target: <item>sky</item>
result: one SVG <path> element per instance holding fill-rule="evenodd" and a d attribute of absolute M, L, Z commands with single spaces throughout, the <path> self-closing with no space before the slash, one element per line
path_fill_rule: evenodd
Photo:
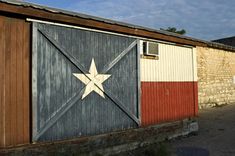
<path fill-rule="evenodd" d="M 175 27 L 178 29 L 186 29 L 186 36 L 188 36 L 200 39 L 209 40 L 217 39 L 227 37 L 235 36 L 235 0 L 23 0 L 25 1 L 43 5 L 86 14 L 110 19 L 128 23 L 147 27 L 157 29 L 171 27 Z"/>

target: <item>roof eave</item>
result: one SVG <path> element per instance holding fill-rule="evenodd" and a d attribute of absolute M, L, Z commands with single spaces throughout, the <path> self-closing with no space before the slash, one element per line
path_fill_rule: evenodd
<path fill-rule="evenodd" d="M 93 16 L 66 11 L 60 9 L 56 9 L 33 4 L 29 3 L 11 0 L 9 1 L 4 0 L 0 0 L 1 5 L 0 6 L 0 12 L 3 12 L 20 16 L 20 18 L 33 18 L 47 21 L 56 22 L 73 25 L 91 28 L 103 30 L 108 31 L 130 35 L 143 37 L 153 39 L 160 40 L 177 43 L 178 44 L 195 46 L 212 47 L 230 50 L 235 52 L 235 48 L 233 47 L 197 39 L 164 31 L 157 30 L 125 23 Z"/>

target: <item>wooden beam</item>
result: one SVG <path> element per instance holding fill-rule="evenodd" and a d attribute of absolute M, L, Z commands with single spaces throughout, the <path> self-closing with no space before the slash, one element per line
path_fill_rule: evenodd
<path fill-rule="evenodd" d="M 4 116 L 5 112 L 5 98 L 4 94 L 5 90 L 5 56 L 5 19 L 0 16 L 0 50 L 0 147 L 4 147 L 5 145 L 5 126 L 4 128 L 5 122 Z"/>
<path fill-rule="evenodd" d="M 127 48 L 120 53 L 112 62 L 105 65 L 103 71 L 102 69 L 101 73 L 106 73 L 118 62 L 130 51 L 133 47 L 137 45 L 137 40 L 134 41 L 134 42 L 130 44 Z"/>

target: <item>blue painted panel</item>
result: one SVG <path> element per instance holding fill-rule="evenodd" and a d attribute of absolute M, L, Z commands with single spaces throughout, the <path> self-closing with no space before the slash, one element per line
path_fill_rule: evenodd
<path fill-rule="evenodd" d="M 33 60 L 37 60 L 33 64 L 33 72 L 34 76 L 37 80 L 33 81 L 34 98 L 33 108 L 34 120 L 33 141 L 49 141 L 73 138 L 75 137 L 92 135 L 138 127 L 138 96 L 139 92 L 138 87 L 138 63 L 137 44 L 136 39 L 132 38 L 95 32 L 44 24 L 34 23 L 33 40 Z M 74 76 L 73 73 L 88 74 L 92 59 L 94 59 L 97 68 L 98 74 L 107 74 L 111 75 L 107 80 L 102 83 L 104 89 L 105 99 L 93 91 L 83 99 L 81 98 L 87 85 Z M 109 69 L 107 72 L 104 68 Z"/>

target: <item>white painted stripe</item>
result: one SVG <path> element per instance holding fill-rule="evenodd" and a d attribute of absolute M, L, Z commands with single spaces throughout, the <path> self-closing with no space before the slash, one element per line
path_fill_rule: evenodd
<path fill-rule="evenodd" d="M 194 81 L 197 81 L 198 80 L 197 71 L 197 55 L 196 48 L 193 48 L 193 65 L 194 77 Z"/>
<path fill-rule="evenodd" d="M 159 58 L 158 60 L 152 59 L 146 59 L 142 58 L 140 61 L 141 69 L 141 81 L 150 82 L 174 82 L 172 81 L 180 82 L 189 81 L 187 82 L 197 81 L 197 75 L 196 70 L 197 72 L 196 63 L 196 53 L 195 49 L 178 46 L 164 44 L 160 43 L 159 46 Z"/>

